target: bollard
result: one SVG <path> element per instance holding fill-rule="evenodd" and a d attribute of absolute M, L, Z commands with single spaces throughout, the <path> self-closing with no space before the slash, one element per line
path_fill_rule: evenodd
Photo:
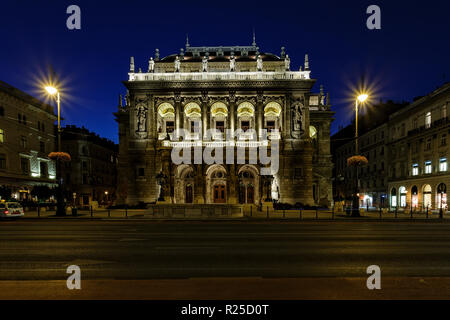
<path fill-rule="evenodd" d="M 318 209 L 316 206 L 316 221 L 318 218 Z"/>
<path fill-rule="evenodd" d="M 299 217 L 301 221 L 302 219 L 302 208 L 300 208 L 300 210 L 299 213 L 300 211 Z"/>
<path fill-rule="evenodd" d="M 127 205 L 125 205 L 125 216 L 128 217 L 127 209 Z"/>
<path fill-rule="evenodd" d="M 269 219 L 269 208 L 267 205 L 266 209 L 267 215 L 267 219 Z"/>
<path fill-rule="evenodd" d="M 108 218 L 110 218 L 110 208 L 108 208 Z"/>
<path fill-rule="evenodd" d="M 38 203 L 37 210 L 38 217 L 40 217 L 40 207 Z"/>
<path fill-rule="evenodd" d="M 90 211 L 91 219 L 93 216 L 93 208 L 94 207 L 90 206 Z"/>
<path fill-rule="evenodd" d="M 283 220 L 285 217 L 285 209 L 283 209 Z"/>

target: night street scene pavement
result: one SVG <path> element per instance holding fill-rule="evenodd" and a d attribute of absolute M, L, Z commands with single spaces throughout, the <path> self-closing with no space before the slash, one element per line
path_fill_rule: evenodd
<path fill-rule="evenodd" d="M 193 221 L 189 222 L 119 221 L 46 220 L 42 221 L 2 221 L 0 225 L 0 288 L 0 299 L 133 299 L 448 299 L 450 295 L 450 223 L 400 222 L 217 222 Z M 82 278 L 82 290 L 75 292 L 66 289 L 66 270 L 69 265 L 80 265 Z M 369 291 L 366 286 L 366 268 L 371 265 L 380 265 L 382 290 Z"/>

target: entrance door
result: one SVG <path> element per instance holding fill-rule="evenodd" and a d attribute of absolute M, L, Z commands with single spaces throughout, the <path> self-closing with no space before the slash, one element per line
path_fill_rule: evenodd
<path fill-rule="evenodd" d="M 225 185 L 215 185 L 214 188 L 213 193 L 214 203 L 225 203 L 226 201 L 226 194 Z"/>
<path fill-rule="evenodd" d="M 193 203 L 193 194 L 192 185 L 188 185 L 186 186 L 185 195 L 185 203 Z"/>
<path fill-rule="evenodd" d="M 248 185 L 250 186 L 247 186 L 247 204 L 253 204 L 254 202 L 254 187 L 252 185 Z"/>

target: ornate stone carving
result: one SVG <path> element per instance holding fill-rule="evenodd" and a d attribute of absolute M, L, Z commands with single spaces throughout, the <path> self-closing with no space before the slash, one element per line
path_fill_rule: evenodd
<path fill-rule="evenodd" d="M 148 109 L 143 103 L 139 103 L 136 107 L 136 114 L 135 118 L 136 124 L 136 135 L 137 137 L 142 139 L 147 137 L 147 113 Z"/>

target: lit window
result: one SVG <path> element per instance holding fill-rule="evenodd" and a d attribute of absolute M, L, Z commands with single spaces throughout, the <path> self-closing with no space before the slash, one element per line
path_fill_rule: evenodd
<path fill-rule="evenodd" d="M 431 112 L 427 112 L 425 118 L 425 128 L 430 128 L 431 126 Z"/>
<path fill-rule="evenodd" d="M 446 118 L 447 116 L 447 106 L 445 105 L 444 104 L 441 108 L 441 118 Z"/>
<path fill-rule="evenodd" d="M 425 174 L 431 174 L 432 172 L 432 168 L 431 161 L 426 161 L 425 164 Z"/>
<path fill-rule="evenodd" d="M 4 130 L 2 129 L 0 129 L 0 143 L 3 143 L 4 141 Z"/>
<path fill-rule="evenodd" d="M 412 174 L 413 176 L 417 176 L 419 171 L 419 167 L 417 163 L 415 164 L 413 164 L 412 170 Z"/>
<path fill-rule="evenodd" d="M 439 170 L 440 172 L 444 172 L 447 171 L 447 158 L 441 158 L 439 162 Z"/>

